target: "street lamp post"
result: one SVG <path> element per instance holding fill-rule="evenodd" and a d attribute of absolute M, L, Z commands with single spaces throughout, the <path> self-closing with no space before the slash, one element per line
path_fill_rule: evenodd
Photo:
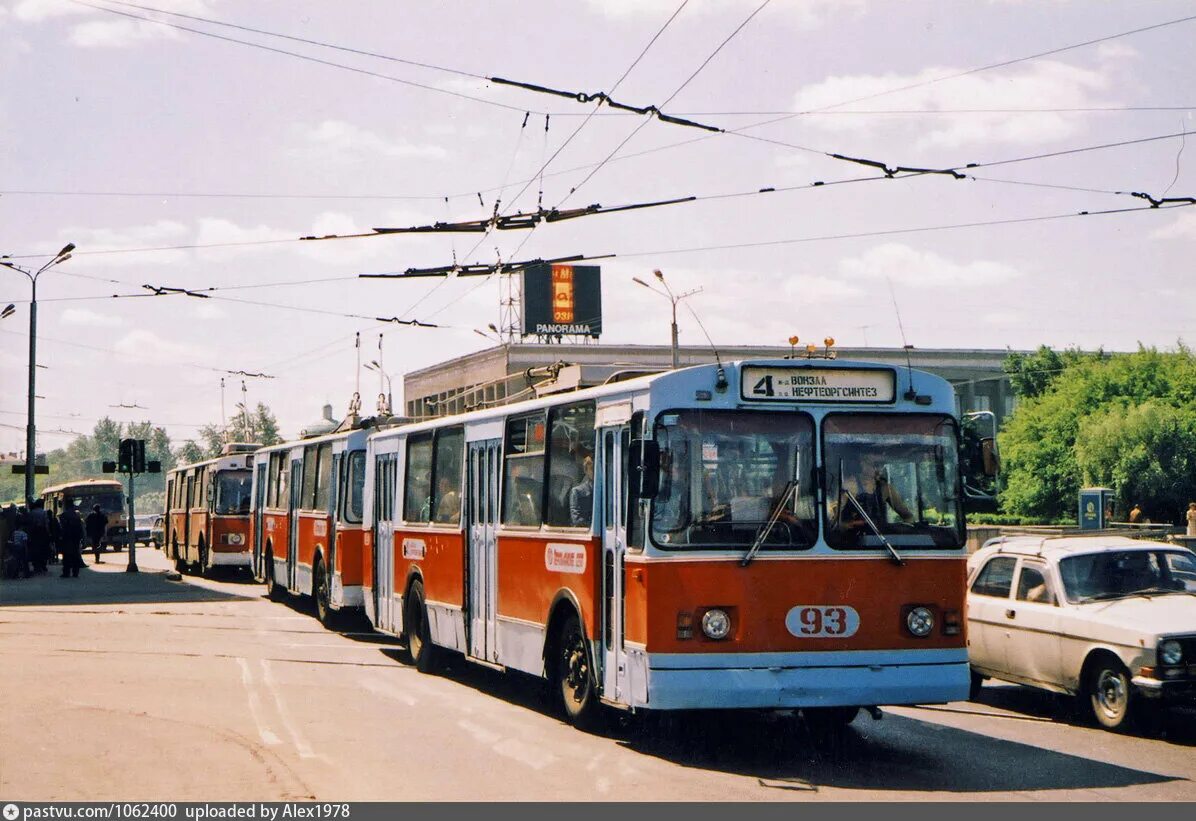
<path fill-rule="evenodd" d="M 26 447 L 25 488 L 26 506 L 31 505 L 34 499 L 35 489 L 36 435 L 35 417 L 36 381 L 36 343 L 37 299 L 36 294 L 37 280 L 41 273 L 56 265 L 67 261 L 76 246 L 72 243 L 67 243 L 54 257 L 35 272 L 19 267 L 7 259 L 0 258 L 0 265 L 7 267 L 25 274 L 31 283 L 28 382 L 28 409 Z"/>
<path fill-rule="evenodd" d="M 659 283 L 663 286 L 664 291 L 659 290 L 638 277 L 633 277 L 633 281 L 653 292 L 662 295 L 671 302 L 671 339 L 672 369 L 678 369 L 679 365 L 678 329 L 676 314 L 677 304 L 682 300 L 700 292 L 700 288 L 679 294 L 674 294 L 666 281 L 662 272 L 656 268 L 654 274 Z"/>

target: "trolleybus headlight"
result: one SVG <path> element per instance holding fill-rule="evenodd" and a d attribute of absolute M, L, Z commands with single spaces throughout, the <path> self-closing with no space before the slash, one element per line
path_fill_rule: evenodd
<path fill-rule="evenodd" d="M 701 627 L 704 634 L 709 638 L 715 640 L 722 640 L 730 633 L 731 621 L 729 616 L 723 609 L 711 608 L 704 613 L 701 620 Z"/>
<path fill-rule="evenodd" d="M 1174 665 L 1179 664 L 1182 659 L 1182 647 L 1179 641 L 1172 640 L 1163 641 L 1159 646 L 1159 657 L 1161 662 L 1166 665 Z"/>
<path fill-rule="evenodd" d="M 244 538 L 242 534 L 238 533 L 232 533 L 228 535 L 228 542 L 230 545 L 234 545 L 238 546 L 243 544 Z"/>
<path fill-rule="evenodd" d="M 906 624 L 908 629 L 914 636 L 921 637 L 929 636 L 934 627 L 934 613 L 927 607 L 919 606 L 911 609 L 906 616 Z"/>

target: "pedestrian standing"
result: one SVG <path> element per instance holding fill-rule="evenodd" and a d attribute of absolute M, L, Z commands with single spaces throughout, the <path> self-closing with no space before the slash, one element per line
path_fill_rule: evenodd
<path fill-rule="evenodd" d="M 79 571 L 84 565 L 81 553 L 81 545 L 84 535 L 84 528 L 83 523 L 75 509 L 73 503 L 69 502 L 60 517 L 60 544 L 62 552 L 62 578 L 78 577 Z"/>
<path fill-rule="evenodd" d="M 1186 514 L 1186 524 L 1187 522 L 1186 535 L 1189 537 L 1196 537 L 1196 502 L 1190 502 Z"/>
<path fill-rule="evenodd" d="M 26 516 L 26 529 L 29 540 L 30 561 L 33 566 L 33 573 L 47 573 L 47 566 L 50 554 L 50 533 L 47 513 L 44 508 L 44 500 L 38 499 L 31 503 L 29 511 Z"/>
<path fill-rule="evenodd" d="M 1135 524 L 1141 523 L 1143 514 L 1142 511 L 1137 503 L 1135 503 L 1129 514 L 1128 523 Z"/>
<path fill-rule="evenodd" d="M 46 510 L 49 536 L 49 564 L 56 564 L 58 560 L 58 554 L 60 550 L 60 545 L 59 518 L 52 509 Z"/>
<path fill-rule="evenodd" d="M 108 522 L 107 515 L 103 513 L 98 503 L 93 505 L 92 511 L 85 520 L 86 533 L 94 553 L 94 563 L 101 563 L 100 555 Z"/>

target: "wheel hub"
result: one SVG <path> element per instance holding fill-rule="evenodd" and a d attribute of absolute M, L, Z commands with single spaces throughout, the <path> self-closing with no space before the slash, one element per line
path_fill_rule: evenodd
<path fill-rule="evenodd" d="M 1109 671 L 1103 671 L 1098 681 L 1097 696 L 1102 710 L 1111 716 L 1118 716 L 1124 709 L 1126 694 L 1125 687 L 1121 677 Z"/>

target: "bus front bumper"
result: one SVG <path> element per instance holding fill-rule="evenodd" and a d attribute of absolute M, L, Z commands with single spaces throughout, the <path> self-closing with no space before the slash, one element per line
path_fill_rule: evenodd
<path fill-rule="evenodd" d="M 938 703 L 968 699 L 969 671 L 966 648 L 952 649 L 739 654 L 647 654 L 647 700 L 641 706 L 651 709 L 791 709 L 807 707 L 863 706 Z"/>
<path fill-rule="evenodd" d="M 209 561 L 212 566 L 252 568 L 252 552 L 249 550 L 239 550 L 231 551 L 227 549 L 214 548 L 209 555 Z"/>

